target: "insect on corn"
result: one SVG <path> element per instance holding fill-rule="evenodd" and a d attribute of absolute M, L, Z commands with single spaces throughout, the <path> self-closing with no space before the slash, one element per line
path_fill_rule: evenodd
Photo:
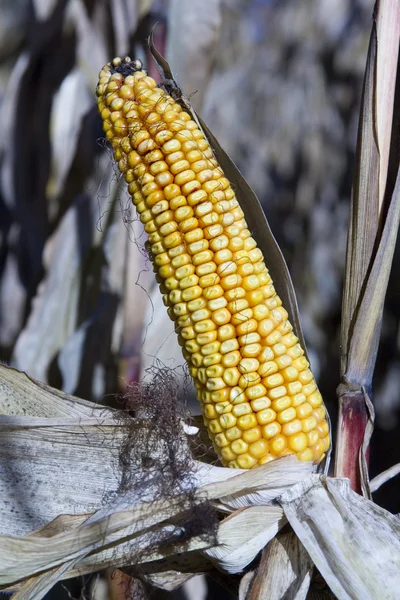
<path fill-rule="evenodd" d="M 148 236 L 147 245 L 168 314 L 174 322 L 180 345 L 196 387 L 206 426 L 215 449 L 226 467 L 251 468 L 287 454 L 296 454 L 301 461 L 320 462 L 330 445 L 329 428 L 323 403 L 308 362 L 288 319 L 288 314 L 275 290 L 262 254 L 248 228 L 244 215 L 231 186 L 217 162 L 208 141 L 191 115 L 148 76 L 139 61 L 127 59 L 116 58 L 101 70 L 97 89 L 98 105 L 107 139 L 111 143 L 118 166 L 128 185 L 128 189 Z"/>

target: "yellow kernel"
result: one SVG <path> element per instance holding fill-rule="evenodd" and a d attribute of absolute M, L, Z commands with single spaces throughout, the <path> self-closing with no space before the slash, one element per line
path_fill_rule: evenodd
<path fill-rule="evenodd" d="M 329 436 L 329 427 L 327 422 L 326 421 L 322 421 L 324 422 L 320 422 L 317 426 L 316 429 L 318 433 L 320 438 L 325 438 L 328 434 Z"/>
<path fill-rule="evenodd" d="M 199 367 L 203 364 L 203 358 L 201 354 L 200 353 L 196 353 L 191 356 L 191 361 L 194 366 Z"/>
<path fill-rule="evenodd" d="M 235 416 L 231 413 L 230 412 L 220 416 L 219 419 L 221 426 L 225 429 L 231 428 L 231 427 L 235 426 L 237 420 Z"/>
<path fill-rule="evenodd" d="M 222 357 L 221 362 L 224 367 L 229 368 L 236 367 L 241 359 L 241 356 L 239 351 L 231 351 L 233 352 L 229 352 L 223 356 Z"/>
<path fill-rule="evenodd" d="M 228 463 L 228 467 L 234 469 L 240 469 L 240 467 L 237 461 L 238 460 L 233 460 Z"/>
<path fill-rule="evenodd" d="M 177 151 L 181 150 L 181 144 L 178 140 L 172 139 L 169 140 L 162 145 L 162 152 L 165 154 L 169 154 L 173 152 L 177 152 Z"/>
<path fill-rule="evenodd" d="M 318 443 L 319 439 L 319 436 L 317 431 L 315 430 L 317 429 L 313 429 L 307 432 L 306 433 L 308 446 L 311 447 Z"/>
<path fill-rule="evenodd" d="M 196 285 L 195 286 L 185 289 L 182 293 L 182 297 L 185 302 L 188 302 L 193 300 L 201 296 L 202 294 L 202 289 L 200 286 Z"/>
<path fill-rule="evenodd" d="M 300 393 L 302 390 L 302 386 L 300 382 L 298 381 L 294 381 L 287 384 L 288 391 L 291 395 L 295 395 Z"/>
<path fill-rule="evenodd" d="M 221 279 L 221 285 L 225 291 L 226 290 L 233 289 L 239 286 L 240 286 L 242 279 L 240 276 L 235 273 L 226 276 Z"/>
<path fill-rule="evenodd" d="M 296 359 L 300 357 L 304 354 L 304 352 L 301 347 L 298 343 L 288 348 L 287 351 L 288 356 L 292 358 L 292 359 Z"/>
<path fill-rule="evenodd" d="M 296 417 L 296 410 L 292 407 L 290 407 L 277 414 L 277 421 L 282 424 L 286 423 L 295 419 Z"/>
<path fill-rule="evenodd" d="M 191 186 L 193 189 L 189 189 L 189 183 L 186 184 L 187 187 L 183 186 L 183 191 L 189 192 L 187 196 L 187 201 L 190 206 L 195 206 L 203 202 L 207 199 L 207 195 L 205 191 L 200 189 L 196 189 L 198 183 L 192 182 Z"/>
<path fill-rule="evenodd" d="M 237 265 L 232 261 L 227 261 L 227 262 L 219 264 L 217 270 L 218 274 L 221 276 L 226 276 L 234 274 L 237 270 Z"/>
<path fill-rule="evenodd" d="M 232 315 L 232 316 L 231 320 L 232 324 L 239 326 L 239 325 L 243 325 L 247 321 L 251 319 L 252 315 L 252 310 L 251 308 L 247 308 L 243 310 Z M 238 330 L 239 335 L 242 335 L 248 332 L 248 326 L 244 325 L 246 326 L 240 328 L 240 330 Z M 250 327 L 251 329 L 251 325 L 250 323 Z"/>
<path fill-rule="evenodd" d="M 256 372 L 259 367 L 259 363 L 257 359 L 253 358 L 243 358 L 240 362 L 238 366 L 239 371 L 243 374 L 245 373 Z"/>
<path fill-rule="evenodd" d="M 188 278 L 188 277 L 193 275 L 195 270 L 194 266 L 190 264 L 187 264 L 183 266 L 176 269 L 175 274 L 176 278 L 179 280 Z"/>
<path fill-rule="evenodd" d="M 182 299 L 182 292 L 178 289 L 174 289 L 176 290 L 172 290 L 168 295 L 168 298 L 170 302 L 170 303 L 175 304 L 181 303 Z"/>
<path fill-rule="evenodd" d="M 248 276 L 243 278 L 243 284 L 242 284 L 245 290 L 248 291 L 253 290 L 259 288 L 260 284 L 260 282 L 258 276 L 254 275 L 250 275 Z"/>
<path fill-rule="evenodd" d="M 182 327 L 182 329 L 180 329 L 179 334 L 184 340 L 194 339 L 196 335 L 194 330 L 192 327 L 188 326 L 189 327 Z"/>
<path fill-rule="evenodd" d="M 248 301 L 242 298 L 236 298 L 229 302 L 227 307 L 230 312 L 234 314 L 235 314 L 248 308 Z"/>
<path fill-rule="evenodd" d="M 269 448 L 268 443 L 267 441 L 263 439 L 258 439 L 260 440 L 256 441 L 249 445 L 249 453 L 252 457 L 257 459 L 262 457 L 266 455 L 268 452 Z"/>
<path fill-rule="evenodd" d="M 216 445 L 220 447 L 222 447 L 229 446 L 229 442 L 224 433 L 220 433 L 216 435 L 214 439 Z"/>
<path fill-rule="evenodd" d="M 211 312 L 207 309 L 205 308 L 201 308 L 201 309 L 194 311 L 191 316 L 193 322 L 196 323 L 205 319 L 207 319 L 211 316 Z"/>
<path fill-rule="evenodd" d="M 287 381 L 288 382 L 296 380 L 299 378 L 299 373 L 297 369 L 295 367 L 289 366 L 283 370 L 282 374 L 286 382 Z"/>
<path fill-rule="evenodd" d="M 238 339 L 241 346 L 247 346 L 257 344 L 260 340 L 260 336 L 254 331 L 250 331 L 250 332 L 240 336 Z M 253 321 L 253 319 L 251 319 L 245 324 L 247 325 Z M 257 353 L 260 354 L 260 351 Z"/>
<path fill-rule="evenodd" d="M 260 335 L 256 332 L 257 326 L 257 321 L 254 319 L 249 319 L 249 320 L 237 326 L 236 330 L 239 336 L 239 340 L 242 345 L 249 345 L 254 344 L 260 342 Z M 261 345 L 260 350 L 261 352 Z"/>
<path fill-rule="evenodd" d="M 209 273 L 211 274 L 203 275 L 199 280 L 199 285 L 203 288 L 207 288 L 218 284 L 220 279 L 218 275 L 215 273 Z"/>
<path fill-rule="evenodd" d="M 298 378 L 300 382 L 304 385 L 309 383 L 310 381 L 314 381 L 313 375 L 309 369 L 305 369 L 305 370 L 299 373 Z"/>
<path fill-rule="evenodd" d="M 226 368 L 223 375 L 223 379 L 227 386 L 236 386 L 240 378 L 240 373 L 236 367 Z"/>
<path fill-rule="evenodd" d="M 183 278 L 179 281 L 179 286 L 181 290 L 186 290 L 184 289 L 190 288 L 198 283 L 199 278 L 194 274 L 193 274 Z"/>
<path fill-rule="evenodd" d="M 269 376 L 277 372 L 279 370 L 275 361 L 266 361 L 259 367 L 258 371 L 261 377 L 264 377 Z M 260 360 L 261 354 L 264 356 L 266 352 L 263 352 L 259 355 L 258 360 Z"/>
<path fill-rule="evenodd" d="M 252 414 L 247 414 L 239 417 L 237 423 L 238 427 L 243 430 L 249 429 L 257 426 L 257 421 L 256 417 L 253 412 Z"/>
<path fill-rule="evenodd" d="M 169 264 L 168 264 L 161 266 L 158 270 L 159 275 L 163 278 L 166 279 L 174 275 L 174 271 L 173 267 Z"/>
<path fill-rule="evenodd" d="M 266 337 L 266 341 L 268 345 L 272 346 L 281 340 L 282 337 L 279 331 L 275 331 L 270 334 L 270 335 Z"/>
<path fill-rule="evenodd" d="M 321 421 L 325 418 L 326 412 L 325 408 L 322 404 L 320 407 L 314 409 L 313 412 L 314 417 L 318 420 L 316 421 Z"/>
<path fill-rule="evenodd" d="M 293 435 L 288 438 L 288 444 L 289 448 L 295 452 L 300 452 L 304 451 L 307 447 L 307 438 L 305 434 L 306 433 L 300 432 Z"/>
<path fill-rule="evenodd" d="M 248 451 L 248 444 L 247 444 L 241 439 L 235 439 L 231 444 L 231 448 L 233 452 L 238 455 L 242 454 Z"/>
<path fill-rule="evenodd" d="M 243 402 L 243 403 L 235 405 L 232 410 L 232 414 L 236 417 L 239 417 L 244 415 L 249 414 L 252 412 L 251 405 L 247 402 Z"/>
<path fill-rule="evenodd" d="M 317 421 L 315 417 L 311 416 L 306 418 L 301 421 L 302 425 L 302 431 L 306 433 L 307 433 L 313 430 L 316 430 L 317 426 Z"/>
<path fill-rule="evenodd" d="M 215 272 L 216 270 L 216 264 L 213 262 L 208 262 L 200 264 L 196 268 L 196 273 L 200 276 L 202 276 L 210 274 Z"/>
<path fill-rule="evenodd" d="M 269 408 L 266 408 L 256 413 L 256 417 L 257 421 L 260 425 L 267 425 L 268 423 L 272 423 L 276 418 L 276 413 L 273 409 Z"/>
<path fill-rule="evenodd" d="M 269 335 L 273 330 L 275 326 L 274 322 L 269 318 L 267 318 L 260 321 L 259 321 L 257 330 L 261 337 L 263 338 Z"/>
<path fill-rule="evenodd" d="M 280 433 L 281 429 L 281 425 L 275 421 L 270 423 L 269 423 L 263 427 L 262 428 L 263 437 L 267 439 L 270 439 L 274 437 Z"/>
<path fill-rule="evenodd" d="M 206 319 L 195 323 L 194 328 L 194 330 L 198 333 L 203 333 L 210 332 L 216 329 L 216 326 L 214 322 L 210 319 Z M 216 341 L 214 340 L 210 340 L 206 343 L 210 343 L 210 341 Z"/>
<path fill-rule="evenodd" d="M 227 388 L 224 389 L 215 391 L 211 393 L 211 397 L 213 402 L 217 403 L 224 402 L 229 400 L 230 392 L 231 391 Z"/>
<path fill-rule="evenodd" d="M 215 211 L 211 211 L 206 215 L 204 215 L 201 219 L 202 226 L 204 227 L 216 224 L 218 224 L 220 219 L 219 215 Z M 204 191 L 201 192 L 205 193 Z"/>
<path fill-rule="evenodd" d="M 309 448 L 307 448 L 301 452 L 298 452 L 297 455 L 298 460 L 302 461 L 303 462 L 310 462 L 313 460 L 314 456 L 313 451 Z"/>
<path fill-rule="evenodd" d="M 201 349 L 201 353 L 205 356 L 214 355 L 218 353 L 219 351 L 220 346 L 220 342 L 216 341 L 210 343 L 208 343 L 202 346 Z"/>
<path fill-rule="evenodd" d="M 236 338 L 232 339 L 226 340 L 221 343 L 220 351 L 222 355 L 223 354 L 229 353 L 235 350 L 238 350 L 239 346 L 238 342 Z"/>
<path fill-rule="evenodd" d="M 264 305 L 260 304 L 263 300 L 263 295 L 261 291 L 259 290 L 254 290 L 246 293 L 246 298 L 248 301 L 250 306 L 252 307 L 259 306 L 263 306 Z"/>
<path fill-rule="evenodd" d="M 247 399 L 242 389 L 238 386 L 237 386 L 230 389 L 229 397 L 232 404 L 236 405 L 242 403 L 247 402 Z"/>
<path fill-rule="evenodd" d="M 287 390 L 285 386 L 278 386 L 278 387 L 271 389 L 269 389 L 268 394 L 271 400 L 275 400 L 287 394 Z M 263 382 L 264 384 L 264 379 Z"/>
<path fill-rule="evenodd" d="M 179 232 L 175 232 L 165 237 L 163 243 L 166 249 L 167 248 L 171 248 L 177 246 L 181 243 L 182 239 L 181 233 Z"/>
<path fill-rule="evenodd" d="M 292 401 L 290 397 L 286 395 L 285 395 L 273 401 L 271 407 L 276 411 L 281 411 L 292 406 Z"/>
<path fill-rule="evenodd" d="M 251 406 L 254 412 L 258 412 L 262 410 L 266 409 L 270 407 L 271 403 L 270 399 L 265 396 L 262 396 L 251 401 Z M 248 391 L 252 389 L 253 388 L 249 388 L 249 390 L 246 390 L 246 396 Z"/>
<path fill-rule="evenodd" d="M 180 186 L 182 186 L 191 181 L 195 179 L 195 173 L 190 169 L 188 169 L 183 171 L 176 175 L 174 179 L 174 183 Z"/>
<path fill-rule="evenodd" d="M 296 419 L 288 423 L 285 423 L 282 427 L 282 434 L 288 437 L 302 431 L 302 424 L 300 420 Z"/>
<path fill-rule="evenodd" d="M 313 409 L 313 408 L 309 402 L 304 402 L 296 408 L 296 411 L 298 418 L 303 419 L 312 415 Z"/>
<path fill-rule="evenodd" d="M 214 420 L 210 420 L 208 427 L 210 432 L 215 434 L 223 432 L 222 431 L 222 429 L 218 419 L 212 419 Z"/>
<path fill-rule="evenodd" d="M 250 372 L 242 375 L 239 381 L 239 386 L 243 389 L 245 389 L 260 382 L 260 376 L 255 372 Z"/>
<path fill-rule="evenodd" d="M 173 175 L 176 175 L 181 172 L 187 170 L 190 166 L 189 162 L 187 160 L 183 159 L 182 160 L 178 160 L 171 164 L 170 162 L 170 170 Z M 176 184 L 180 185 L 177 181 Z"/>
<path fill-rule="evenodd" d="M 250 444 L 255 442 L 261 439 L 262 437 L 261 427 L 257 426 L 243 431 L 242 438 L 246 443 Z"/>
<path fill-rule="evenodd" d="M 314 409 L 315 408 L 319 407 L 322 403 L 322 397 L 319 391 L 315 391 L 315 392 L 309 395 L 308 394 L 307 400 L 311 405 Z"/>
<path fill-rule="evenodd" d="M 212 318 L 215 323 L 220 326 L 223 326 L 229 323 L 231 316 L 230 312 L 225 308 L 222 308 L 212 313 Z"/>
<path fill-rule="evenodd" d="M 227 248 L 229 241 L 225 235 L 221 235 L 210 241 L 210 247 L 214 252 L 218 253 Z M 232 258 L 232 253 L 228 250 L 217 257 L 220 259 L 221 257 L 228 256 L 227 261 L 223 261 L 219 260 L 219 264 L 224 264 Z M 207 205 L 210 203 L 206 203 Z"/>
<path fill-rule="evenodd" d="M 261 349 L 261 345 L 257 343 L 252 343 L 254 344 L 249 344 L 242 346 L 242 355 L 245 357 L 250 358 L 254 358 L 259 355 Z"/>
<path fill-rule="evenodd" d="M 237 426 L 233 426 L 225 431 L 226 438 L 232 441 L 240 439 L 241 439 L 242 433 L 242 432 Z"/>
<path fill-rule="evenodd" d="M 215 254 L 214 255 L 214 259 L 217 265 L 219 265 L 227 262 L 231 260 L 232 256 L 232 252 L 228 249 L 227 248 L 223 248 L 223 249 L 216 251 L 214 250 Z"/>
<path fill-rule="evenodd" d="M 322 439 L 324 452 L 327 452 L 329 450 L 330 446 L 330 437 L 329 435 Z"/>
<path fill-rule="evenodd" d="M 189 254 L 194 255 L 200 252 L 207 250 L 208 246 L 208 240 L 202 239 L 200 240 L 192 242 L 194 243 L 189 243 L 189 245 L 187 249 L 189 253 Z M 193 259 L 193 262 L 196 266 L 196 264 Z"/>
<path fill-rule="evenodd" d="M 159 233 L 163 236 L 167 236 L 169 235 L 178 229 L 178 228 L 177 224 L 173 221 L 169 221 L 169 222 L 163 225 L 159 228 Z M 150 241 L 150 237 L 149 235 L 149 239 Z"/>
<path fill-rule="evenodd" d="M 237 462 L 240 468 L 245 469 L 249 469 L 253 467 L 257 464 L 257 460 L 249 454 L 245 453 L 237 457 Z"/>
<path fill-rule="evenodd" d="M 165 159 L 169 166 L 185 158 L 185 154 L 181 151 L 177 151 L 167 155 Z"/>
<path fill-rule="evenodd" d="M 177 245 L 172 247 L 168 249 L 168 255 L 171 257 L 169 258 L 174 258 L 181 255 L 185 254 L 185 248 L 184 244 L 179 244 Z"/>
<path fill-rule="evenodd" d="M 285 437 L 285 436 L 279 434 L 274 437 L 275 438 L 270 439 L 269 444 L 269 449 L 272 454 L 276 456 L 280 456 L 285 450 L 287 446 L 287 441 Z"/>
<path fill-rule="evenodd" d="M 222 458 L 226 461 L 234 461 L 235 457 L 236 459 L 236 454 L 233 452 L 232 451 L 230 447 L 223 447 L 225 448 L 221 448 L 221 454 Z"/>
<path fill-rule="evenodd" d="M 206 404 L 203 409 L 204 415 L 209 419 L 213 419 L 217 417 L 218 416 L 215 409 L 214 405 L 210 404 Z"/>
<path fill-rule="evenodd" d="M 202 357 L 204 366 L 207 367 L 218 364 L 221 362 L 221 355 L 217 352 L 212 353 L 211 351 L 209 355 L 207 355 L 207 353 L 208 349 L 206 345 L 206 352 L 204 356 Z M 205 349 L 204 345 L 202 349 L 203 351 L 203 355 L 204 353 L 204 347 Z"/>
<path fill-rule="evenodd" d="M 192 256 L 192 261 L 195 266 L 197 266 L 205 263 L 210 261 L 212 259 L 213 255 L 213 254 L 210 250 L 206 249 L 202 250 L 199 249 L 196 253 L 195 251 L 193 258 Z"/>

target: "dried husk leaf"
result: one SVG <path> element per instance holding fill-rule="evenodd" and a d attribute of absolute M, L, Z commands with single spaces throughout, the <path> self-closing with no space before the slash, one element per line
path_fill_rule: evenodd
<path fill-rule="evenodd" d="M 293 532 L 280 534 L 270 541 L 263 553 L 257 573 L 250 590 L 246 596 L 246 600 L 305 600 L 309 589 L 313 567 L 313 563 L 300 541 Z"/>
<path fill-rule="evenodd" d="M 390 600 L 397 598 L 400 584 L 400 522 L 398 518 L 351 490 L 347 479 L 334 479 L 319 475 L 313 475 L 296 485 L 278 500 L 281 505 L 290 524 L 309 554 L 314 563 L 335 595 L 340 600 L 374 600 L 381 597 Z"/>
<path fill-rule="evenodd" d="M 236 573 L 246 567 L 278 532 L 286 523 L 281 507 L 263 506 L 252 506 L 237 511 L 222 521 L 218 531 L 218 546 L 204 551 L 205 555 L 211 559 L 219 568 L 231 573 Z"/>

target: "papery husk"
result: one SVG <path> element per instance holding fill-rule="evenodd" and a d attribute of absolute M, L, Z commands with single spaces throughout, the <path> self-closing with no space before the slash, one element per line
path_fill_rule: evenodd
<path fill-rule="evenodd" d="M 400 522 L 398 518 L 382 508 L 352 491 L 347 479 L 331 478 L 320 475 L 313 475 L 296 485 L 279 499 L 286 517 L 316 566 L 335 595 L 341 600 L 359 599 L 364 600 L 375 600 L 380 597 L 389 600 L 398 598 L 398 591 L 400 587 Z"/>

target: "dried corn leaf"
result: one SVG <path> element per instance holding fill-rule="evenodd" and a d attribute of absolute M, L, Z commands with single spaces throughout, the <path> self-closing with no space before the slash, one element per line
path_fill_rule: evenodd
<path fill-rule="evenodd" d="M 58 197 L 63 189 L 75 155 L 84 117 L 93 105 L 92 93 L 88 86 L 86 77 L 79 68 L 75 67 L 63 80 L 59 89 L 54 97 L 51 116 L 51 140 L 52 150 L 51 154 L 52 162 L 52 175 L 49 181 L 47 192 L 50 196 Z M 58 217 L 58 206 L 56 211 L 54 202 L 50 202 L 50 208 L 54 213 L 50 218 Z"/>
<path fill-rule="evenodd" d="M 353 386 L 370 388 L 379 340 L 383 307 L 399 224 L 400 185 L 398 175 L 395 188 L 386 211 L 382 210 L 388 175 L 389 153 L 391 142 L 392 120 L 400 31 L 399 8 L 398 3 L 388 0 L 377 4 L 377 23 L 373 24 L 367 61 L 358 134 L 357 152 L 348 241 L 342 316 L 341 338 L 342 356 L 341 370 L 345 380 Z"/>
<path fill-rule="evenodd" d="M 323 476 L 313 475 L 295 486 L 281 497 L 279 501 L 290 524 L 301 541 L 318 569 L 333 592 L 341 600 L 374 600 L 381 597 L 390 600 L 397 598 L 400 584 L 400 522 L 398 518 L 352 491 L 347 479 L 334 479 Z"/>

